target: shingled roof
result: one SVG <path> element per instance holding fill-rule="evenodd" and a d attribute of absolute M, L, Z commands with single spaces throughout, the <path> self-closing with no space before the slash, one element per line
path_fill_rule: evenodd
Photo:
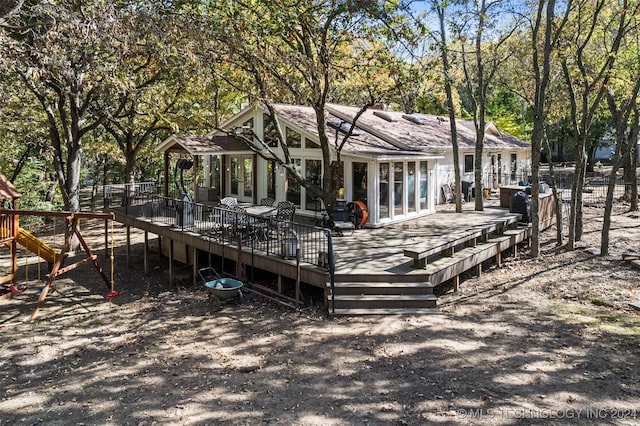
<path fill-rule="evenodd" d="M 390 155 L 417 156 L 434 155 L 423 150 L 414 149 L 407 145 L 383 138 L 372 132 L 364 130 L 360 125 L 360 121 L 358 121 L 355 131 L 348 139 L 343 148 L 342 153 L 349 153 L 362 155 L 379 156 Z M 318 136 L 318 130 L 316 120 L 315 111 L 310 107 L 297 105 L 275 104 L 273 107 L 279 118 L 301 129 L 310 134 Z M 333 127 L 327 125 L 327 135 L 330 141 L 334 141 L 337 137 L 340 144 L 345 134 Z M 335 114 L 328 109 L 327 118 L 328 121 L 349 122 L 341 115 Z"/>
<path fill-rule="evenodd" d="M 172 135 L 156 148 L 156 151 L 163 152 L 167 151 L 172 152 L 186 152 L 192 155 L 213 155 L 222 153 L 237 152 L 249 152 L 249 147 L 239 139 L 229 136 L 216 136 L 186 135 Z"/>
<path fill-rule="evenodd" d="M 394 111 L 383 111 L 387 119 L 380 117 L 380 110 L 368 109 L 358 118 L 357 125 L 364 130 L 378 135 L 388 141 L 394 143 L 399 143 L 413 150 L 446 149 L 451 149 L 451 135 L 449 119 L 444 117 L 424 114 L 406 114 Z M 499 132 L 485 132 L 484 149 L 527 149 L 531 147 L 527 142 Z M 474 124 L 471 120 L 456 119 L 458 144 L 461 149 L 475 149 L 475 129 Z M 352 122 L 359 109 L 358 107 L 330 104 L 326 106 L 328 112 L 341 118 L 346 121 Z"/>

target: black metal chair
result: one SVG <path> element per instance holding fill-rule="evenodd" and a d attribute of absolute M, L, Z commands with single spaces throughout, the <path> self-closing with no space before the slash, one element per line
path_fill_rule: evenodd
<path fill-rule="evenodd" d="M 354 223 L 350 220 L 349 213 L 345 200 L 337 200 L 333 203 L 332 216 L 332 221 L 333 225 L 332 228 L 336 233 L 337 235 L 342 236 L 344 235 L 343 231 L 351 230 L 351 235 L 355 231 L 355 227 Z"/>
<path fill-rule="evenodd" d="M 260 200 L 260 205 L 263 206 L 273 206 L 275 201 L 274 199 L 269 197 L 265 197 Z"/>
<path fill-rule="evenodd" d="M 237 198 L 231 197 L 226 197 L 220 200 L 220 204 L 225 207 L 232 207 L 238 205 L 238 203 Z"/>
<path fill-rule="evenodd" d="M 278 240 L 285 237 L 287 233 L 292 227 L 292 225 L 295 214 L 296 207 L 291 201 L 282 201 L 278 203 L 275 216 L 271 219 L 269 221 L 268 240 Z"/>

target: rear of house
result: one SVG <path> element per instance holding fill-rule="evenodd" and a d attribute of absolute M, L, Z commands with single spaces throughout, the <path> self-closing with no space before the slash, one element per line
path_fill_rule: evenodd
<path fill-rule="evenodd" d="M 454 173 L 450 126 L 447 118 L 421 114 L 410 114 L 378 109 L 368 109 L 357 119 L 355 128 L 341 152 L 342 167 L 337 197 L 367 210 L 365 227 L 379 227 L 434 213 L 436 204 L 445 202 L 441 188 L 454 182 Z M 218 132 L 203 136 L 171 136 L 157 150 L 165 152 L 165 160 L 170 161 L 170 153 L 197 157 L 194 178 L 196 201 L 206 201 L 210 198 L 230 196 L 242 201 L 256 204 L 263 198 L 291 201 L 297 206 L 297 215 L 318 218 L 324 208 L 321 201 L 310 196 L 302 186 L 289 176 L 275 158 L 259 153 L 256 147 Z M 322 155 L 319 143 L 315 112 L 312 108 L 296 105 L 274 104 L 275 121 L 263 105 L 250 106 L 221 125 L 225 129 L 249 129 L 258 137 L 267 142 L 278 157 L 284 151 L 276 135 L 275 125 L 285 137 L 286 147 L 297 168 L 307 180 L 319 184 L 322 180 Z M 525 142 L 500 132 L 493 124 L 488 124 L 483 159 L 483 187 L 493 189 L 502 184 L 515 183 L 529 175 L 530 167 L 530 146 Z M 475 147 L 475 132 L 471 121 L 458 120 L 458 136 L 463 182 L 473 182 Z M 349 129 L 360 109 L 356 107 L 329 104 L 326 110 L 329 141 L 341 140 Z"/>

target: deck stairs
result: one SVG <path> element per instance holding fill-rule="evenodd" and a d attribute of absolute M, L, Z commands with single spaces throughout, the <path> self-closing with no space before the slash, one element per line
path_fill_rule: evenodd
<path fill-rule="evenodd" d="M 420 273 L 404 275 L 366 274 L 356 275 L 336 274 L 333 292 L 328 284 L 326 290 L 329 313 L 333 315 L 415 314 L 438 313 L 437 299 L 433 291 L 435 287 L 449 280 L 453 280 L 454 291 L 459 287 L 460 273 L 474 269 L 477 276 L 481 274 L 483 262 L 493 259 L 500 266 L 503 253 L 511 250 L 515 254 L 517 245 L 528 240 L 531 235 L 530 225 L 508 230 L 499 235 L 489 234 L 487 239 L 472 246 L 461 245 L 448 255 L 442 253 L 432 256 Z M 410 269 L 409 262 L 406 266 Z"/>
<path fill-rule="evenodd" d="M 436 306 L 437 299 L 433 292 L 433 287 L 429 282 L 421 281 L 416 281 L 415 277 L 406 277 L 396 276 L 364 275 L 355 276 L 349 275 L 336 275 L 333 296 L 329 284 L 326 291 L 329 310 L 330 315 L 377 315 L 400 314 L 419 314 L 438 313 L 439 311 Z M 332 299 L 335 304 L 335 311 L 332 307 Z"/>

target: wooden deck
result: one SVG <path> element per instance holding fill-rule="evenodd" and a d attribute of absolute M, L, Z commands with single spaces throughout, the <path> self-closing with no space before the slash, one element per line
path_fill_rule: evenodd
<path fill-rule="evenodd" d="M 481 271 L 482 263 L 493 258 L 499 263 L 504 252 L 512 252 L 515 245 L 529 240 L 531 227 L 521 226 L 516 229 L 505 230 L 504 225 L 513 223 L 518 215 L 499 207 L 495 201 L 481 212 L 475 212 L 471 203 L 465 205 L 462 213 L 454 213 L 448 206 L 432 215 L 402 223 L 374 229 L 360 229 L 342 236 L 334 236 L 335 272 L 334 293 L 330 290 L 328 269 L 309 264 L 301 263 L 299 275 L 302 282 L 325 289 L 326 300 L 331 311 L 338 314 L 418 312 L 433 312 L 437 305 L 432 288 L 452 279 L 457 287 L 459 275 L 468 270 Z M 236 261 L 241 258 L 243 264 L 274 273 L 280 276 L 295 279 L 298 273 L 295 260 L 253 251 L 246 247 L 239 251 L 231 245 L 222 246 L 196 233 L 184 231 L 168 226 L 116 212 L 116 219 L 126 225 L 141 229 L 184 246 L 187 252 L 201 250 Z M 450 235 L 466 235 L 474 234 L 474 243 L 470 245 L 466 239 L 443 244 Z M 427 251 L 422 265 L 406 253 L 417 249 Z M 194 272 L 199 265 L 193 264 Z"/>

